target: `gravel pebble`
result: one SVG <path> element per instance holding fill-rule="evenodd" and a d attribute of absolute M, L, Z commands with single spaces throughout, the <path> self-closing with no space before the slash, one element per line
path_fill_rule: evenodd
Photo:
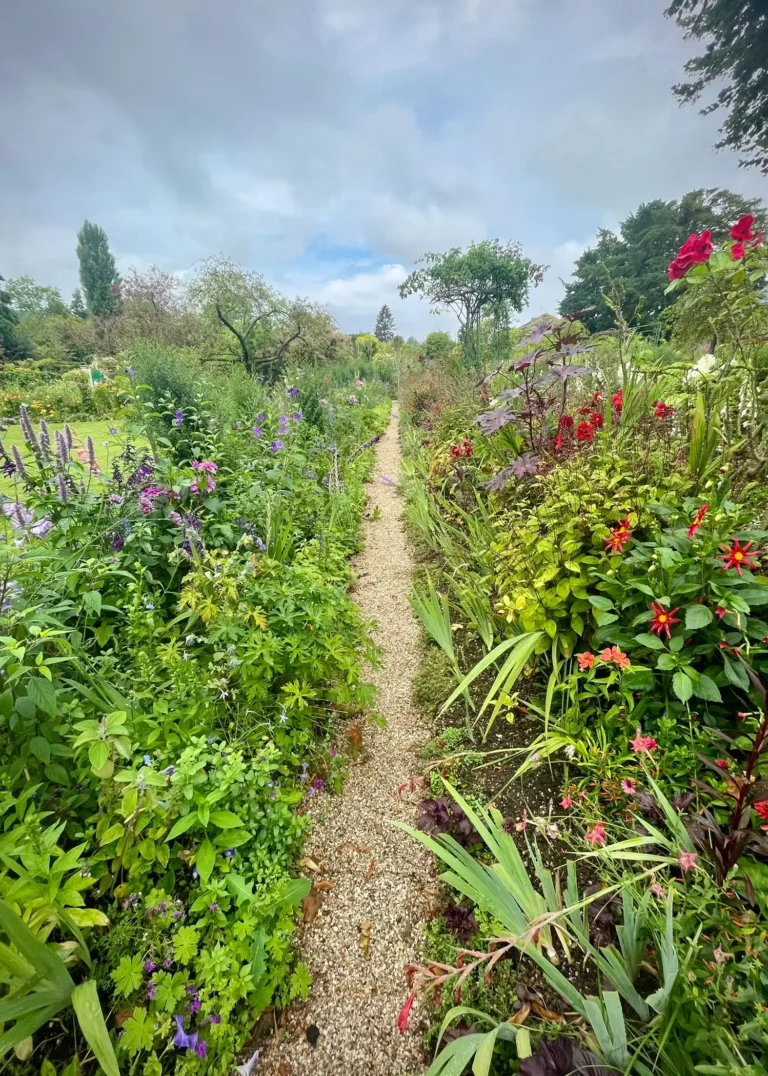
<path fill-rule="evenodd" d="M 380 508 L 380 519 L 364 523 L 365 548 L 354 562 L 357 580 L 353 593 L 364 614 L 376 621 L 375 639 L 383 649 L 383 667 L 369 675 L 379 692 L 378 708 L 388 721 L 387 727 L 366 729 L 362 759 L 352 766 L 343 793 L 337 798 L 321 793 L 313 804 L 314 825 L 306 853 L 323 867 L 316 879 L 333 882 L 314 921 L 303 929 L 300 949 L 314 979 L 309 1003 L 290 1012 L 284 1032 L 268 1049 L 258 1071 L 269 1076 L 291 1072 L 296 1076 L 402 1076 L 424 1072 L 427 1066 L 422 1046 L 425 1017 L 416 1000 L 405 1035 L 397 1030 L 397 1016 L 408 994 L 404 969 L 419 956 L 421 922 L 427 917 L 435 890 L 434 866 L 427 850 L 387 822 L 394 818 L 412 823 L 420 794 L 407 789 L 398 797 L 398 788 L 420 772 L 415 751 L 428 737 L 428 729 L 411 704 L 411 683 L 419 658 L 419 630 L 408 602 L 413 566 L 401 521 L 402 501 L 396 489 L 379 479 L 399 473 L 400 454 L 395 414 L 378 447 L 375 474 L 367 489 L 370 509 Z M 316 1024 L 320 1034 L 314 1047 L 307 1040 L 307 1029 Z"/>

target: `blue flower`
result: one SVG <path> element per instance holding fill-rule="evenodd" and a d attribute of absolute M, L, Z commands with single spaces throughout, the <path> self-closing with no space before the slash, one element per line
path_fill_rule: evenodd
<path fill-rule="evenodd" d="M 126 371 L 127 375 L 131 378 L 135 376 L 137 372 L 135 368 L 131 367 L 129 367 Z"/>
<path fill-rule="evenodd" d="M 180 1049 L 196 1050 L 198 1046 L 198 1039 L 199 1037 L 197 1032 L 187 1033 L 184 1028 L 184 1015 L 175 1015 L 174 1018 L 177 1027 L 177 1031 L 172 1040 L 172 1044 Z"/>
<path fill-rule="evenodd" d="M 294 387 L 290 387 L 286 389 L 286 395 L 288 395 L 295 398 L 299 396 L 300 392 L 298 388 Z"/>
<path fill-rule="evenodd" d="M 302 420 L 302 413 L 298 411 L 294 412 L 293 412 L 291 417 L 294 421 L 298 423 Z"/>
<path fill-rule="evenodd" d="M 151 766 L 153 762 L 152 756 L 148 754 L 144 754 L 143 759 L 143 763 L 147 766 Z"/>
<path fill-rule="evenodd" d="M 261 412 L 257 415 L 256 422 L 260 424 L 264 422 L 266 420 L 266 416 L 265 412 Z"/>
<path fill-rule="evenodd" d="M 255 539 L 255 545 L 261 552 L 265 552 L 267 547 L 261 538 L 257 536 Z"/>
<path fill-rule="evenodd" d="M 113 436 L 117 436 L 118 434 L 118 430 L 114 427 L 109 427 L 109 433 Z"/>
<path fill-rule="evenodd" d="M 184 421 L 185 416 L 183 411 L 177 409 L 174 413 L 174 417 L 173 424 L 176 428 L 180 428 Z"/>
<path fill-rule="evenodd" d="M 262 436 L 262 430 L 259 425 L 255 425 L 252 429 L 252 433 L 254 437 L 259 438 Z"/>
<path fill-rule="evenodd" d="M 276 439 L 270 444 L 270 449 L 273 453 L 277 453 L 280 449 L 284 448 L 284 443 L 281 439 Z"/>

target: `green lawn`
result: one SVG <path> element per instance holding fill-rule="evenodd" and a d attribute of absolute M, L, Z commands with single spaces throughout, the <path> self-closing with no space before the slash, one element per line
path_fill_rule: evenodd
<path fill-rule="evenodd" d="M 83 421 L 70 423 L 75 436 L 75 451 L 84 448 L 87 436 L 91 436 L 96 450 L 97 460 L 102 471 L 109 474 L 112 460 L 122 451 L 117 438 L 110 433 L 110 428 L 116 428 L 111 421 Z M 1 437 L 8 450 L 15 444 L 19 447 L 25 460 L 30 454 L 24 442 L 20 426 L 15 424 Z M 0 493 L 13 497 L 14 489 L 14 480 L 0 475 Z M 50 426 L 52 443 L 54 431 L 58 429 L 63 431 L 65 423 L 55 423 Z"/>

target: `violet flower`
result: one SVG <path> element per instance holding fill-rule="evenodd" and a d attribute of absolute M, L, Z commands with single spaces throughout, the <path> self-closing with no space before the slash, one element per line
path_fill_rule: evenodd
<path fill-rule="evenodd" d="M 280 449 L 284 448 L 284 443 L 281 439 L 276 439 L 270 444 L 270 449 L 273 453 L 277 453 Z"/>
<path fill-rule="evenodd" d="M 299 396 L 300 392 L 298 388 L 294 387 L 290 387 L 286 389 L 286 395 L 288 395 L 295 398 Z"/>
<path fill-rule="evenodd" d="M 252 432 L 253 436 L 257 438 L 261 438 L 263 434 L 262 428 L 258 425 L 254 425 L 252 428 Z"/>
<path fill-rule="evenodd" d="M 181 427 L 184 421 L 185 417 L 184 412 L 178 409 L 174 413 L 173 425 L 177 428 Z"/>
<path fill-rule="evenodd" d="M 175 1015 L 174 1019 L 176 1023 L 177 1030 L 172 1040 L 173 1045 L 180 1049 L 196 1050 L 199 1036 L 197 1032 L 187 1033 L 184 1027 L 184 1019 L 183 1015 Z"/>

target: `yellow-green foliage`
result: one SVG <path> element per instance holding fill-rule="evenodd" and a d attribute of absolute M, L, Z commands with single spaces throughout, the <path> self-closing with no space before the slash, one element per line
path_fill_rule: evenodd
<path fill-rule="evenodd" d="M 631 514 L 633 529 L 640 529 L 651 520 L 648 505 L 679 497 L 689 483 L 681 474 L 670 477 L 662 490 L 633 473 L 628 463 L 617 459 L 600 462 L 576 457 L 534 480 L 530 501 L 515 504 L 496 521 L 498 536 L 492 548 L 497 559 L 498 608 L 510 623 L 516 623 L 522 631 L 544 630 L 546 634 L 539 647 L 540 652 L 548 647 L 548 640 L 557 638 L 559 646 L 568 654 L 585 628 L 585 615 L 591 607 L 587 599 L 587 587 L 604 556 L 604 548 L 613 525 Z"/>

